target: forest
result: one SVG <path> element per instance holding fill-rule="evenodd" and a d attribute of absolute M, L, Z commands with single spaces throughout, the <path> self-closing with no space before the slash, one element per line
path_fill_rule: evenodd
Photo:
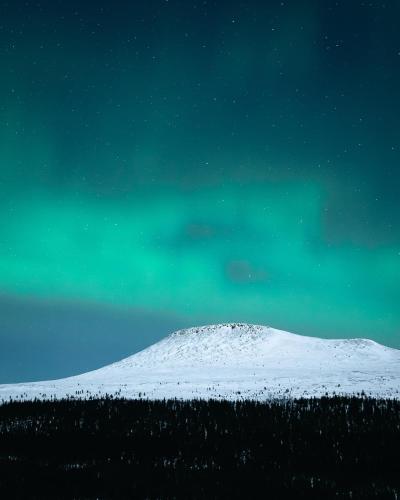
<path fill-rule="evenodd" d="M 364 397 L 285 400 L 267 402 L 199 400 L 186 401 L 172 400 L 157 401 L 116 399 L 111 396 L 103 399 L 81 400 L 72 398 L 65 400 L 20 402 L 10 401 L 0 404 L 0 498 L 105 498 L 194 499 L 231 498 L 362 499 L 400 499 L 400 402 L 393 400 L 376 400 Z"/>

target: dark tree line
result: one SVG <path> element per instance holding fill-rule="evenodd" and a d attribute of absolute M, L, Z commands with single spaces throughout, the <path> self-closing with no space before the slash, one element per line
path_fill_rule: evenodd
<path fill-rule="evenodd" d="M 400 499 L 400 402 L 355 398 L 335 398 L 260 403 L 245 401 L 232 402 L 220 401 L 132 401 L 120 399 L 9 402 L 0 406 L 0 498 L 206 498 L 287 498 L 322 499 L 337 498 L 368 499 Z"/>

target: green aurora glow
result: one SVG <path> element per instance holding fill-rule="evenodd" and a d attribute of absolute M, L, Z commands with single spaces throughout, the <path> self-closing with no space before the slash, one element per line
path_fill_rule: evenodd
<path fill-rule="evenodd" d="M 317 322 L 323 332 L 332 332 L 331 323 L 345 332 L 362 331 L 367 335 L 386 334 L 398 324 L 399 316 L 395 306 L 400 278 L 399 256 L 396 248 L 363 249 L 352 245 L 330 245 L 323 241 L 323 196 L 318 188 L 296 184 L 240 188 L 233 186 L 197 191 L 187 194 L 156 192 L 129 200 L 108 202 L 93 199 L 61 198 L 37 194 L 28 200 L 18 200 L 2 232 L 1 273 L 3 290 L 9 293 L 85 300 L 151 309 L 158 312 L 166 310 L 185 316 L 195 323 L 210 320 L 232 319 L 294 325 L 299 323 Z"/>

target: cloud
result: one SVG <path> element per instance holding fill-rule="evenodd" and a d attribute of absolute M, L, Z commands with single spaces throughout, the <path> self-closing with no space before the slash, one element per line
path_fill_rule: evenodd
<path fill-rule="evenodd" d="M 192 326 L 184 323 L 182 319 L 166 313 L 129 308 L 121 308 L 90 303 L 86 302 L 18 297 L 3 294 L 0 298 L 0 383 L 16 382 L 64 377 L 95 369 L 125 357 L 149 345 L 182 326 Z"/>

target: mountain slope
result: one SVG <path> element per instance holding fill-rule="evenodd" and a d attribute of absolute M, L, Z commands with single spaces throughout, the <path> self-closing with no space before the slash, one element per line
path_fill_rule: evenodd
<path fill-rule="evenodd" d="M 355 394 L 363 392 L 374 397 L 400 397 L 400 351 L 386 347 L 367 339 L 330 340 L 301 336 L 264 326 L 233 323 L 234 324 L 211 325 L 177 331 L 150 347 L 121 361 L 82 375 L 54 381 L 0 386 L 0 399 L 42 397 L 74 395 L 81 397 L 115 394 L 128 397 L 169 398 L 251 398 L 260 400 L 272 397 L 306 397 L 339 394 Z"/>

